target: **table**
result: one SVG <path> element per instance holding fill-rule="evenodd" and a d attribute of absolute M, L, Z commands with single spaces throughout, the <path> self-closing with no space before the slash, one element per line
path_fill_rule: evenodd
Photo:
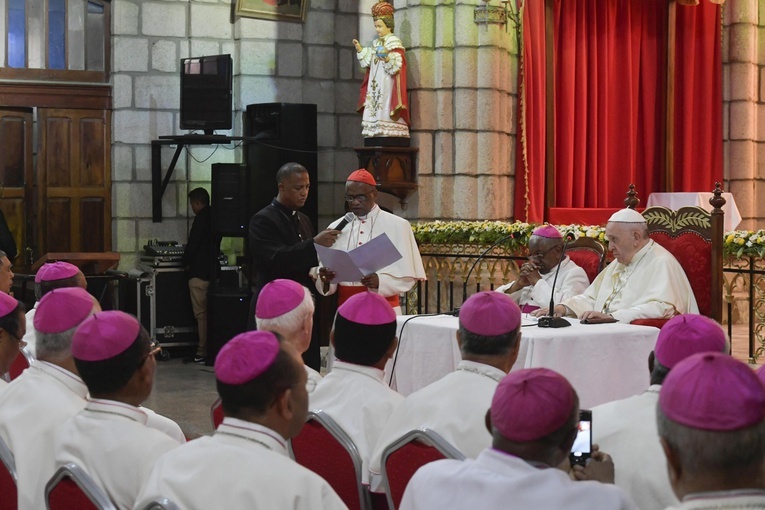
<path fill-rule="evenodd" d="M 586 408 L 639 393 L 649 387 L 648 355 L 653 349 L 659 332 L 658 328 L 617 323 L 593 325 L 584 325 L 571 318 L 572 327 L 553 329 L 539 329 L 536 325 L 522 328 L 522 337 L 518 359 L 512 370 L 534 367 L 546 367 L 561 373 L 569 380 L 579 394 L 581 407 Z M 456 339 L 458 319 L 450 316 L 432 316 L 415 318 L 408 322 L 402 337 L 401 326 L 409 316 L 398 316 L 399 352 L 395 367 L 394 388 L 403 395 L 407 395 L 454 371 L 461 358 Z M 386 367 L 386 382 L 390 377 L 392 360 Z"/>
<path fill-rule="evenodd" d="M 672 210 L 676 210 L 684 206 L 698 206 L 710 212 L 712 211 L 712 207 L 709 201 L 714 195 L 710 192 L 656 192 L 649 195 L 647 202 L 646 207 L 657 206 L 663 206 Z M 726 204 L 722 208 L 724 212 L 724 231 L 734 231 L 741 221 L 740 213 L 736 205 L 735 200 L 731 193 L 722 193 L 722 197 L 726 200 Z"/>

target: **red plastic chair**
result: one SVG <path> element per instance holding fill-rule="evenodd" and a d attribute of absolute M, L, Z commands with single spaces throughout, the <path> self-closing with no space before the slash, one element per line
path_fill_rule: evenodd
<path fill-rule="evenodd" d="M 92 479 L 85 471 L 75 464 L 69 463 L 59 468 L 46 485 L 46 499 L 49 510 L 117 510 L 107 495 Z"/>
<path fill-rule="evenodd" d="M 222 406 L 222 402 L 220 396 L 212 403 L 210 412 L 211 414 L 211 419 L 214 429 L 217 429 L 222 422 L 225 416 Z"/>
<path fill-rule="evenodd" d="M 17 482 L 17 476 L 14 457 L 12 453 L 2 439 L 0 439 L 0 460 L 3 464 L 0 467 L 0 509 L 16 510 L 18 505 Z"/>
<path fill-rule="evenodd" d="M 31 363 L 34 361 L 34 357 L 31 354 L 26 348 L 22 348 L 17 356 L 12 363 L 8 373 L 10 380 L 14 380 L 25 370 L 30 367 Z"/>
<path fill-rule="evenodd" d="M 717 183 L 713 198 L 709 200 L 713 208 L 711 213 L 699 207 L 682 207 L 676 211 L 658 206 L 648 208 L 642 213 L 647 222 L 650 236 L 656 242 L 673 254 L 683 268 L 693 291 L 701 314 L 709 317 L 721 324 L 723 303 L 723 236 L 724 214 L 722 207 L 725 203 L 719 183 Z M 639 319 L 631 323 L 659 327 L 666 323 L 666 319 Z"/>
<path fill-rule="evenodd" d="M 306 423 L 300 433 L 290 441 L 290 449 L 295 460 L 301 465 L 313 471 L 326 480 L 350 510 L 362 510 L 371 508 L 369 493 L 366 487 L 362 485 L 362 461 L 357 448 L 348 435 L 324 412 L 318 410 L 309 412 Z"/>
<path fill-rule="evenodd" d="M 400 504 L 407 485 L 417 469 L 430 462 L 447 458 L 464 460 L 465 456 L 432 429 L 420 428 L 407 433 L 389 445 L 383 450 L 381 462 L 383 482 L 390 510 L 395 510 Z"/>

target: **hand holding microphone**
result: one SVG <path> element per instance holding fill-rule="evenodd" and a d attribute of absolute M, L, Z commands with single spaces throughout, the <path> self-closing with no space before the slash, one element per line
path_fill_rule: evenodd
<path fill-rule="evenodd" d="M 315 243 L 325 247 L 332 247 L 340 233 L 347 224 L 353 221 L 355 217 L 354 213 L 348 212 L 334 229 L 327 229 L 321 232 L 314 237 L 314 241 Z"/>

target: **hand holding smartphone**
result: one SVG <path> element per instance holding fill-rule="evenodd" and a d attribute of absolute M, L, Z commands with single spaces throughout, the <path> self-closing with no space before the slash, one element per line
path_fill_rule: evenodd
<path fill-rule="evenodd" d="M 592 449 L 592 412 L 588 410 L 580 410 L 577 436 L 573 444 L 569 458 L 572 467 L 578 465 L 585 466 L 587 461 L 591 457 Z"/>

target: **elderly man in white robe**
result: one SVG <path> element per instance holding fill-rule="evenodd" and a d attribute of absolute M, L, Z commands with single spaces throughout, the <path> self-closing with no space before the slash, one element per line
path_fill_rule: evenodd
<path fill-rule="evenodd" d="M 45 508 L 44 490 L 47 482 L 54 474 L 53 447 L 56 433 L 62 422 L 79 412 L 86 404 L 87 387 L 78 376 L 70 351 L 71 339 L 76 327 L 85 319 L 101 309 L 92 296 L 84 289 L 76 287 L 51 290 L 37 303 L 34 318 L 38 343 L 38 359 L 0 394 L 0 436 L 14 455 L 18 478 L 18 508 L 25 510 Z"/>
<path fill-rule="evenodd" d="M 225 418 L 212 437 L 205 437 L 192 441 L 160 458 L 140 494 L 135 509 L 142 510 L 151 499 L 166 497 L 185 510 L 232 509 L 334 510 L 348 508 L 325 480 L 291 460 L 286 442 L 300 432 L 307 416 L 308 396 L 305 387 L 307 377 L 298 354 L 290 344 L 279 341 L 274 333 L 265 331 L 250 331 L 236 336 L 223 347 L 216 359 L 215 370 L 217 388 L 222 402 Z"/>
<path fill-rule="evenodd" d="M 425 280 L 425 274 L 419 251 L 409 221 L 381 210 L 376 201 L 377 195 L 376 182 L 373 176 L 365 170 L 359 169 L 350 174 L 346 182 L 346 193 L 345 198 L 354 219 L 344 227 L 332 248 L 349 251 L 370 241 L 384 232 L 401 254 L 402 258 L 374 273 L 367 275 L 358 282 L 346 282 L 332 283 L 336 273 L 330 268 L 321 266 L 315 288 L 324 296 L 338 292 L 338 305 L 342 305 L 352 295 L 369 290 L 386 298 L 398 315 L 401 313 L 399 295 L 408 292 L 418 280 Z M 342 218 L 330 224 L 329 229 L 336 229 Z"/>
<path fill-rule="evenodd" d="M 257 330 L 276 332 L 301 355 L 309 348 L 312 334 L 314 307 L 313 295 L 307 288 L 292 280 L 284 279 L 277 279 L 264 286 L 258 296 L 255 315 Z M 307 390 L 310 395 L 321 379 L 320 373 L 307 365 L 303 365 L 307 374 Z"/>
<path fill-rule="evenodd" d="M 606 227 L 606 237 L 615 259 L 593 282 L 581 295 L 570 298 L 555 307 L 555 315 L 573 316 L 589 322 L 617 321 L 627 323 L 637 319 L 668 319 L 683 313 L 698 313 L 698 307 L 691 286 L 683 269 L 675 258 L 664 248 L 649 237 L 646 222 L 641 214 L 631 209 L 623 209 L 611 216 Z M 549 311 L 545 308 L 533 312 L 534 315 L 546 315 Z"/>
<path fill-rule="evenodd" d="M 408 432 L 423 427 L 429 427 L 469 458 L 475 458 L 481 451 L 491 446 L 492 437 L 485 424 L 485 415 L 499 382 L 511 369 L 517 358 L 521 335 L 521 313 L 519 307 L 508 295 L 484 290 L 469 297 L 460 309 L 459 324 L 456 340 L 460 348 L 462 359 L 456 370 L 437 381 L 409 395 L 390 417 L 377 442 L 370 464 L 370 490 L 381 493 L 382 469 L 381 460 L 384 449 Z"/>
<path fill-rule="evenodd" d="M 576 392 L 564 377 L 549 369 L 534 368 L 511 372 L 500 382 L 492 401 L 487 421 L 493 436 L 492 447 L 484 450 L 476 459 L 435 461 L 425 465 L 414 474 L 403 495 L 400 510 L 483 509 L 515 508 L 522 509 L 569 509 L 573 510 L 614 509 L 637 509 L 634 503 L 620 488 L 594 480 L 613 481 L 613 463 L 604 452 L 595 451 L 586 467 L 577 466 L 575 477 L 588 480 L 574 481 L 560 466 L 568 463 L 570 450 L 576 438 L 579 413 L 579 401 Z"/>
<path fill-rule="evenodd" d="M 720 325 L 707 317 L 691 314 L 684 314 L 673 318 L 664 325 L 659 334 L 654 351 L 649 356 L 650 386 L 644 393 L 627 398 L 592 407 L 593 426 L 593 441 L 610 454 L 616 460 L 615 483 L 629 494 L 642 510 L 659 510 L 678 503 L 668 479 L 666 461 L 660 445 L 656 423 L 656 408 L 663 381 L 676 364 L 691 355 L 701 352 L 728 352 L 728 342 L 724 331 Z"/>
<path fill-rule="evenodd" d="M 529 254 L 528 261 L 521 266 L 518 279 L 505 285 L 498 287 L 496 291 L 506 293 L 518 303 L 523 313 L 530 313 L 538 309 L 549 306 L 553 292 L 552 287 L 557 272 L 557 279 L 554 300 L 555 304 L 580 294 L 589 286 L 589 280 L 585 271 L 574 262 L 567 255 L 561 260 L 564 243 L 560 231 L 552 225 L 545 225 L 534 229 L 528 244 Z"/>
<path fill-rule="evenodd" d="M 668 508 L 675 510 L 750 509 L 765 509 L 765 387 L 749 366 L 725 354 L 708 352 L 695 354 L 678 363 L 667 376 L 660 392 L 657 413 L 658 430 L 662 447 L 667 459 L 670 484 L 681 503 Z"/>

